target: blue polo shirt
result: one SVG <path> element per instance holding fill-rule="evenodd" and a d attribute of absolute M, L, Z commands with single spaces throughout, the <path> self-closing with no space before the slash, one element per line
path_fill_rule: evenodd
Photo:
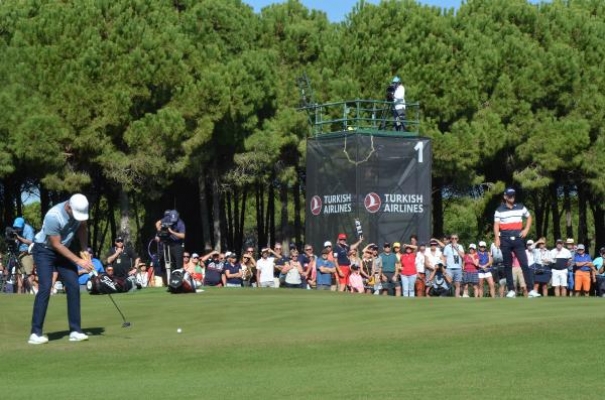
<path fill-rule="evenodd" d="M 331 285 L 332 279 L 332 273 L 324 273 L 320 272 L 320 267 L 334 268 L 335 267 L 334 263 L 322 257 L 317 259 L 315 264 L 317 272 L 316 277 L 316 283 L 319 285 Z"/>
<path fill-rule="evenodd" d="M 590 255 L 585 252 L 584 254 L 580 254 L 576 252 L 574 257 L 573 259 L 574 263 L 583 262 L 592 262 L 592 257 L 591 259 Z M 579 270 L 584 271 L 591 271 L 591 268 L 587 266 L 583 266 L 579 268 Z"/>
<path fill-rule="evenodd" d="M 334 256 L 337 261 L 339 266 L 350 266 L 350 261 L 348 257 L 349 248 L 348 244 L 343 246 L 339 244 L 334 248 Z"/>

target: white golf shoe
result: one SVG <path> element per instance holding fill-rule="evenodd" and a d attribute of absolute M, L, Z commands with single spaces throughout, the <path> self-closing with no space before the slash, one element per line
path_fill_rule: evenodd
<path fill-rule="evenodd" d="M 69 337 L 69 341 L 76 342 L 85 341 L 89 339 L 89 338 L 86 334 L 79 332 L 73 331 L 75 332 L 71 332 Z"/>

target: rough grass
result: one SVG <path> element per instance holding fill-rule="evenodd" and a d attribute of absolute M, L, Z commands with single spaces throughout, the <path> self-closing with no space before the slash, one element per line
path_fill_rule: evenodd
<path fill-rule="evenodd" d="M 135 294 L 113 295 L 132 327 L 123 329 L 121 318 L 108 297 L 83 295 L 83 328 L 92 335 L 89 342 L 71 343 L 67 340 L 66 299 L 60 295 L 52 297 L 44 331 L 52 338 L 48 345 L 32 346 L 27 344 L 33 296 L 0 296 L 0 348 L 5 386 L 3 399 L 30 399 L 42 395 L 49 399 L 117 399 L 134 397 L 144 399 L 219 399 L 348 398 L 511 398 L 599 398 L 605 371 L 600 343 L 605 303 L 599 298 L 493 299 L 411 299 L 292 290 L 217 289 L 190 295 L 171 295 L 159 289 L 148 289 Z"/>

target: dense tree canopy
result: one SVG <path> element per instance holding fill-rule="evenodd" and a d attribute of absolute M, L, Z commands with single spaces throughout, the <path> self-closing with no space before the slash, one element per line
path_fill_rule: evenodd
<path fill-rule="evenodd" d="M 318 102 L 358 98 L 382 99 L 385 84 L 395 74 L 403 77 L 408 100 L 421 102 L 421 134 L 433 139 L 434 235 L 455 230 L 468 239 L 490 232 L 491 213 L 505 185 L 516 185 L 536 217 L 534 235 L 552 238 L 569 235 L 594 245 L 605 245 L 604 171 L 605 73 L 601 65 L 605 55 L 605 4 L 596 0 L 554 1 L 537 5 L 523 0 L 468 0 L 457 10 L 444 10 L 407 0 L 371 4 L 360 1 L 342 23 L 330 23 L 324 13 L 308 9 L 295 0 L 267 7 L 257 14 L 241 0 L 85 0 L 74 2 L 32 0 L 0 3 L 0 189 L 5 224 L 24 212 L 20 194 L 35 188 L 41 195 L 37 215 L 72 191 L 84 191 L 93 202 L 93 243 L 100 249 L 119 231 L 142 248 L 153 234 L 153 223 L 166 208 L 178 207 L 188 223 L 188 246 L 200 251 L 206 246 L 236 248 L 282 240 L 303 241 L 305 139 L 309 131 L 304 114 L 296 111 L 301 101 L 296 79 L 306 73 Z M 34 223 L 40 223 L 30 210 L 26 213 Z"/>

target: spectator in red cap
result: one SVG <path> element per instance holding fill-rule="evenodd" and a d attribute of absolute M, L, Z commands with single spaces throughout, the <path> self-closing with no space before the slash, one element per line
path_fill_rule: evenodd
<path fill-rule="evenodd" d="M 334 257 L 336 261 L 337 271 L 341 271 L 338 277 L 338 291 L 345 291 L 349 283 L 350 269 L 351 262 L 348 256 L 350 250 L 356 250 L 359 245 L 363 240 L 363 236 L 361 234 L 358 241 L 349 246 L 347 243 L 347 237 L 345 233 L 340 233 L 337 238 L 337 244 L 334 248 Z"/>

